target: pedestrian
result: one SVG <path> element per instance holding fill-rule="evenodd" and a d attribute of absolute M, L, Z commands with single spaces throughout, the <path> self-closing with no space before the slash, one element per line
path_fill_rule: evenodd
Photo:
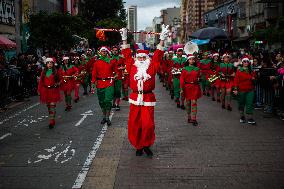
<path fill-rule="evenodd" d="M 167 70 L 166 71 L 167 86 L 170 92 L 171 99 L 174 99 L 174 95 L 173 82 L 173 76 L 171 72 L 172 69 L 174 64 L 173 57 L 174 52 L 172 51 L 168 51 L 168 55 L 166 57 Z"/>
<path fill-rule="evenodd" d="M 234 89 L 233 91 L 235 95 L 238 95 L 238 100 L 240 116 L 240 123 L 246 123 L 245 112 L 247 115 L 247 123 L 250 124 L 256 124 L 255 120 L 253 118 L 253 113 L 254 109 L 253 105 L 254 97 L 254 83 L 256 78 L 256 74 L 252 70 L 250 60 L 248 56 L 244 56 L 241 60 L 242 63 L 242 67 L 241 67 L 237 70 L 236 75 L 234 79 Z"/>
<path fill-rule="evenodd" d="M 40 102 L 46 104 L 48 109 L 49 115 L 49 127 L 50 129 L 54 128 L 55 124 L 56 107 L 56 103 L 60 102 L 61 100 L 59 85 L 60 81 L 59 75 L 55 67 L 53 58 L 46 58 L 45 62 L 46 66 L 42 71 L 39 82 L 38 87 L 38 93 L 40 96 Z"/>
<path fill-rule="evenodd" d="M 176 53 L 176 57 L 173 58 L 174 65 L 173 66 L 172 72 L 173 78 L 173 82 L 174 94 L 175 100 L 177 107 L 178 108 L 185 109 L 184 102 L 184 98 L 180 93 L 180 77 L 181 71 L 184 66 L 184 65 L 187 60 L 188 59 L 184 57 L 183 54 L 184 53 L 183 48 L 178 48 Z"/>
<path fill-rule="evenodd" d="M 221 98 L 221 100 L 223 109 L 228 109 L 226 110 L 232 111 L 231 102 L 231 95 L 232 89 L 234 82 L 234 78 L 235 74 L 234 69 L 234 64 L 229 62 L 231 57 L 228 53 L 226 53 L 221 57 L 223 58 L 223 62 L 219 66 L 217 71 L 220 77 Z"/>
<path fill-rule="evenodd" d="M 93 90 L 96 86 L 97 90 L 97 94 L 100 106 L 103 114 L 103 118 L 101 122 L 101 124 L 105 124 L 106 122 L 109 127 L 111 124 L 111 122 L 109 118 L 112 106 L 113 97 L 114 91 L 114 70 L 110 57 L 109 58 L 110 53 L 107 47 L 101 47 L 99 50 L 99 57 L 95 62 L 93 65 L 92 74 L 92 78 Z"/>
<path fill-rule="evenodd" d="M 117 46 L 113 46 L 112 48 L 112 52 L 111 63 L 115 73 L 114 89 L 113 107 L 114 107 L 116 111 L 119 111 L 120 109 L 120 102 L 122 86 L 123 74 L 125 68 L 124 65 L 124 59 L 123 57 L 119 55 L 119 49 Z"/>
<path fill-rule="evenodd" d="M 186 108 L 188 115 L 188 123 L 192 123 L 194 127 L 195 126 L 199 125 L 198 124 L 196 117 L 197 113 L 197 99 L 199 99 L 202 95 L 201 89 L 199 83 L 200 76 L 200 72 L 199 68 L 194 65 L 195 63 L 195 56 L 189 53 L 187 62 L 181 74 L 180 80 L 180 84 L 181 92 L 184 95 L 186 103 Z"/>
<path fill-rule="evenodd" d="M 155 130 L 154 115 L 154 107 L 156 103 L 155 94 L 152 92 L 155 88 L 155 77 L 160 66 L 160 62 L 162 61 L 164 45 L 164 41 L 167 37 L 169 32 L 168 29 L 169 26 L 162 25 L 162 31 L 160 37 L 160 42 L 155 51 L 152 60 L 148 57 L 148 52 L 144 50 L 137 50 L 136 58 L 129 71 L 130 87 L 132 91 L 129 98 L 130 107 L 128 125 L 128 138 L 131 144 L 135 147 L 136 151 L 136 156 L 142 156 L 144 151 L 148 157 L 152 157 L 153 153 L 150 148 L 154 143 L 155 139 L 155 135 L 154 128 Z M 127 61 L 132 62 L 133 60 L 130 48 L 127 44 L 127 28 L 121 29 L 121 33 L 123 44 L 122 49 L 122 53 Z"/>
<path fill-rule="evenodd" d="M 75 66 L 71 64 L 71 61 L 69 61 L 69 57 L 65 56 L 61 59 L 63 59 L 63 63 L 62 65 L 59 69 L 59 73 L 61 81 L 61 89 L 64 93 L 66 106 L 65 111 L 70 111 L 72 108 L 72 102 L 71 104 L 72 99 L 71 94 L 74 89 L 75 84 L 74 79 L 74 75 L 75 77 L 78 73 L 78 69 Z"/>

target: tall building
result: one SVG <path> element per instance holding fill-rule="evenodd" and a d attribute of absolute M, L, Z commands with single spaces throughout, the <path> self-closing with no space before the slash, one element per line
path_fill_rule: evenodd
<path fill-rule="evenodd" d="M 137 6 L 133 5 L 132 5 L 128 7 L 127 11 L 128 15 L 127 22 L 127 28 L 131 31 L 137 31 Z M 137 41 L 138 37 L 135 33 L 134 38 L 134 40 Z"/>
<path fill-rule="evenodd" d="M 154 17 L 152 24 L 153 28 L 153 32 L 157 32 L 155 33 L 161 32 L 161 30 L 162 18 L 160 17 Z M 155 35 L 154 42 L 154 44 L 157 44 L 158 42 L 158 37 L 159 39 L 158 35 Z"/>
<path fill-rule="evenodd" d="M 182 39 L 185 43 L 187 39 L 193 32 L 194 32 L 204 26 L 203 17 L 204 12 L 205 12 L 214 8 L 216 0 L 182 0 L 181 11 L 182 31 Z"/>

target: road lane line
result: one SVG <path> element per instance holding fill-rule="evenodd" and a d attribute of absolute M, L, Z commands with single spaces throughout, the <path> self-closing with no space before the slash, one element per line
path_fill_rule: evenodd
<path fill-rule="evenodd" d="M 0 140 L 2 140 L 6 138 L 7 137 L 12 135 L 12 133 L 8 133 L 0 137 Z"/>
<path fill-rule="evenodd" d="M 107 124 L 104 124 L 104 125 L 92 148 L 92 149 L 89 154 L 84 164 L 75 181 L 73 187 L 72 185 L 72 189 L 80 189 L 82 186 L 84 182 L 91 165 L 94 158 L 95 158 L 96 154 L 99 149 L 104 137 L 106 133 L 108 128 Z M 110 115 L 109 119 L 112 120 L 112 118 L 114 114 L 113 110 Z"/>
<path fill-rule="evenodd" d="M 14 118 L 24 112 L 26 112 L 26 111 L 31 109 L 39 105 L 41 103 L 36 103 L 32 105 L 25 109 L 18 112 L 11 116 L 10 116 L 7 118 L 1 121 L 0 124 L 1 125 L 6 122 L 9 121 L 9 120 Z"/>

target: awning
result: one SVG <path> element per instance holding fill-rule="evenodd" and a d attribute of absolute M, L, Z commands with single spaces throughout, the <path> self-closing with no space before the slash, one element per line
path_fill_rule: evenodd
<path fill-rule="evenodd" d="M 4 36 L 0 35 L 0 49 L 11 49 L 16 48 L 16 43 L 10 40 Z"/>

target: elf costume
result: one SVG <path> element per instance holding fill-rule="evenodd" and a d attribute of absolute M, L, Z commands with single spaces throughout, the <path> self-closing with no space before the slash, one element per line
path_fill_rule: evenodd
<path fill-rule="evenodd" d="M 202 90 L 204 95 L 210 96 L 210 84 L 208 80 L 208 79 L 212 73 L 211 67 L 212 65 L 212 61 L 207 56 L 211 53 L 207 52 L 204 52 L 203 54 L 206 58 L 201 60 L 197 63 L 197 67 L 200 69 L 201 75 L 201 84 Z"/>
<path fill-rule="evenodd" d="M 78 72 L 76 73 L 79 74 L 74 77 L 74 101 L 76 104 L 79 100 L 79 92 L 80 86 L 82 82 L 82 76 L 81 74 L 82 68 L 80 64 L 79 57 L 75 56 L 77 57 L 74 57 L 74 59 L 73 63 L 76 68 Z"/>
<path fill-rule="evenodd" d="M 246 113 L 248 117 L 248 120 L 247 120 L 249 124 L 255 124 L 255 122 L 252 117 L 254 109 L 253 105 L 254 97 L 254 83 L 256 76 L 255 72 L 251 71 L 251 68 L 247 67 L 240 67 L 237 71 L 234 80 L 234 91 L 238 91 L 238 101 L 240 116 L 240 122 L 242 123 L 246 123 L 245 114 Z M 242 58 L 242 64 L 245 61 L 249 62 L 249 58 L 245 56 L 245 57 Z M 249 64 L 250 67 L 250 62 Z"/>
<path fill-rule="evenodd" d="M 120 110 L 120 102 L 122 86 L 123 74 L 125 73 L 123 73 L 125 69 L 124 62 L 124 58 L 118 55 L 112 55 L 111 60 L 112 67 L 114 68 L 115 75 L 116 77 L 114 83 L 114 95 L 113 104 L 117 112 L 118 111 Z"/>
<path fill-rule="evenodd" d="M 58 72 L 59 72 L 60 78 L 61 89 L 64 93 L 65 97 L 65 101 L 66 105 L 65 111 L 70 111 L 72 108 L 71 102 L 72 100 L 71 93 L 74 88 L 75 84 L 74 79 L 74 75 L 75 77 L 78 73 L 78 69 L 75 66 L 68 63 L 63 63 Z M 69 59 L 69 57 L 63 57 L 63 61 L 67 62 Z"/>
<path fill-rule="evenodd" d="M 46 104 L 48 109 L 49 115 L 49 128 L 53 128 L 55 125 L 56 105 L 56 103 L 60 102 L 61 100 L 59 85 L 59 76 L 56 70 L 54 65 L 53 64 L 53 68 L 50 69 L 46 68 L 42 71 L 39 81 L 38 88 L 38 92 L 40 96 L 40 102 Z M 54 64 L 54 60 L 51 58 L 46 58 L 45 63 L 51 62 Z"/>
<path fill-rule="evenodd" d="M 212 57 L 213 57 L 211 68 L 212 74 L 216 76 L 214 77 L 218 77 L 217 78 L 214 82 L 211 83 L 211 91 L 212 101 L 216 101 L 217 98 L 217 102 L 221 102 L 220 97 L 221 93 L 220 92 L 220 79 L 218 78 L 219 74 L 218 75 L 217 69 L 219 68 L 220 64 L 220 63 L 217 59 L 215 62 L 214 57 L 219 57 L 219 53 L 213 53 Z M 216 98 L 214 97 L 216 96 Z M 215 94 L 216 92 L 216 95 Z"/>
<path fill-rule="evenodd" d="M 180 78 L 180 86 L 181 90 L 184 95 L 186 102 L 186 108 L 188 115 L 188 123 L 192 123 L 195 126 L 199 125 L 198 124 L 196 119 L 197 111 L 197 99 L 199 99 L 202 95 L 202 94 L 199 83 L 200 76 L 200 72 L 199 68 L 189 64 L 183 68 Z M 194 55 L 190 54 L 189 56 L 188 54 L 188 58 L 194 58 Z"/>
<path fill-rule="evenodd" d="M 174 95 L 176 103 L 178 108 L 181 107 L 182 109 L 186 108 L 184 106 L 184 97 L 180 95 L 180 73 L 178 72 L 172 72 L 173 76 L 173 83 Z M 181 70 L 184 66 L 184 65 L 187 60 L 187 58 L 182 56 L 177 57 L 173 58 L 173 62 L 174 62 L 173 66 L 173 70 Z M 177 50 L 184 50 L 181 48 Z"/>
<path fill-rule="evenodd" d="M 234 64 L 229 62 L 222 62 L 217 69 L 217 71 L 220 77 L 220 81 L 221 97 L 222 107 L 223 109 L 227 108 L 230 111 L 232 111 L 231 102 L 231 93 L 234 82 L 234 74 L 235 76 L 234 69 Z M 230 55 L 226 53 L 222 56 L 224 60 L 225 56 L 226 57 L 230 58 Z"/>
<path fill-rule="evenodd" d="M 108 55 L 104 56 L 100 55 L 98 59 L 93 65 L 92 74 L 92 83 L 96 85 L 97 90 L 97 94 L 99 102 L 99 104 L 103 113 L 104 118 L 101 122 L 101 124 L 105 124 L 106 122 L 109 127 L 111 124 L 111 122 L 109 118 L 112 105 L 114 89 L 113 84 L 114 86 L 114 74 L 113 76 L 114 69 L 110 61 L 111 61 Z M 105 47 L 101 47 L 99 51 L 99 52 L 106 51 L 110 51 Z"/>

